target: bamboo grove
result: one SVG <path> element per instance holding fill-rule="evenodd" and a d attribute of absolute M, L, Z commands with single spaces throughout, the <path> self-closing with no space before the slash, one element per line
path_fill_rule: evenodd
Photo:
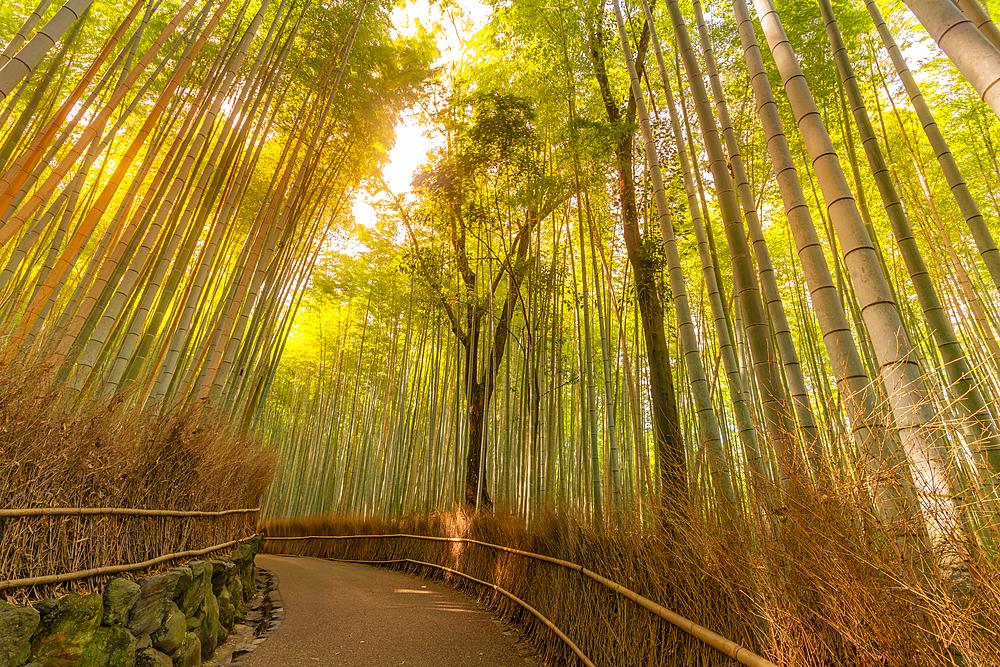
<path fill-rule="evenodd" d="M 354 189 L 376 166 L 390 143 L 397 113 L 415 99 L 435 50 L 427 38 L 392 38 L 385 9 L 369 3 L 329 8 L 314 3 L 286 0 L 275 2 L 138 0 L 127 5 L 97 0 L 74 0 L 59 6 L 43 0 L 37 6 L 0 12 L 6 45 L 0 58 L 0 224 L 2 355 L 4 362 L 36 367 L 68 403 L 106 400 L 159 410 L 205 405 L 237 421 L 252 419 L 271 383 L 286 335 L 323 239 L 345 225 Z"/>
<path fill-rule="evenodd" d="M 1000 460 L 1000 161 L 1000 33 L 976 0 L 817 0 L 813 3 L 731 0 L 500 2 L 455 67 L 434 69 L 435 36 L 420 26 L 412 38 L 391 33 L 388 6 L 363 0 L 329 6 L 297 0 L 141 0 L 121 6 L 99 0 L 44 1 L 0 14 L 0 359 L 39 371 L 38 381 L 71 406 L 99 400 L 156 411 L 204 406 L 256 435 L 277 454 L 280 467 L 265 500 L 268 518 L 331 514 L 394 518 L 455 508 L 507 511 L 526 521 L 554 511 L 607 534 L 654 535 L 681 552 L 697 534 L 719 540 L 702 561 L 739 553 L 730 563 L 767 647 L 778 654 L 808 632 L 778 616 L 794 594 L 805 609 L 835 583 L 795 568 L 817 543 L 843 560 L 827 574 L 869 568 L 882 590 L 917 592 L 936 664 L 988 664 L 1000 640 L 985 618 L 1000 612 L 997 555 Z M 393 192 L 378 175 L 399 114 L 414 104 L 441 140 L 405 192 Z M 377 225 L 351 226 L 350 204 L 362 185 L 385 196 Z M 364 253 L 333 252 L 331 239 L 353 234 Z M 837 636 L 870 636 L 861 622 Z M 958 640 L 939 641 L 954 618 Z"/>
<path fill-rule="evenodd" d="M 995 550 L 1000 442 L 996 399 L 1000 390 L 998 209 L 993 86 L 1000 34 L 975 2 L 848 3 L 668 2 L 658 5 L 501 3 L 468 47 L 470 55 L 437 85 L 423 112 L 443 138 L 406 193 L 389 192 L 379 227 L 366 233 L 364 256 L 329 255 L 321 259 L 258 426 L 283 461 L 267 500 L 271 517 L 343 512 L 388 517 L 454 506 L 503 506 L 524 517 L 553 506 L 597 522 L 662 525 L 657 516 L 691 517 L 724 531 L 745 525 L 753 536 L 780 535 L 790 506 L 848 498 L 859 522 L 875 522 L 894 554 L 954 571 L 973 550 Z"/>

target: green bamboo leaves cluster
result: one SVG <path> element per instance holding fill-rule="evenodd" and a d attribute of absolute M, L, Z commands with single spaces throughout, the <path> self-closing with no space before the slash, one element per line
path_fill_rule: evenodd
<path fill-rule="evenodd" d="M 394 118 L 413 97 L 427 75 L 434 48 L 426 39 L 393 41 L 384 9 L 365 2 L 324 7 L 284 0 L 187 1 L 175 7 L 139 0 L 121 8 L 115 3 L 72 0 L 55 7 L 43 1 L 17 25 L 4 26 L 0 86 L 0 251 L 2 299 L 0 306 L 0 353 L 6 363 L 34 363 L 68 402 L 107 398 L 163 409 L 204 404 L 249 425 L 267 395 L 301 296 L 326 236 L 345 225 L 345 211 L 360 180 L 371 173 L 381 146 L 391 141 Z M 374 76 L 384 82 L 374 115 L 364 111 L 376 104 L 370 83 Z"/>

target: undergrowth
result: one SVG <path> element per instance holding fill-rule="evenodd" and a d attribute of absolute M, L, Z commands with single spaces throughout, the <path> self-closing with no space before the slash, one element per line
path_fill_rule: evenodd
<path fill-rule="evenodd" d="M 211 511 L 257 507 L 274 469 L 273 455 L 256 446 L 252 439 L 203 411 L 189 409 L 160 413 L 152 409 L 135 409 L 122 399 L 77 401 L 71 406 L 41 378 L 48 377 L 45 367 L 0 367 L 0 508 L 73 507 L 133 508 Z M 215 517 L 71 516 L 0 518 L 0 580 L 77 571 L 102 566 L 141 562 L 165 554 L 211 546 L 251 535 L 257 518 L 253 513 Z M 91 589 L 100 582 L 90 581 L 7 591 L 6 598 L 18 601 L 56 595 L 68 589 Z"/>
<path fill-rule="evenodd" d="M 314 517 L 266 522 L 267 536 L 342 535 L 405 533 L 444 537 L 466 537 L 571 561 L 594 571 L 782 665 L 827 667 L 837 665 L 914 667 L 1000 664 L 1000 570 L 995 553 L 967 544 L 964 563 L 954 572 L 928 571 L 899 556 L 883 526 L 867 520 L 849 492 L 829 493 L 789 504 L 767 530 L 751 532 L 737 525 L 723 528 L 703 516 L 641 522 L 634 516 L 613 527 L 594 527 L 585 519 L 551 511 L 538 512 L 530 521 L 502 511 L 469 515 L 459 510 L 390 521 L 356 517 Z M 576 572 L 552 564 L 475 545 L 396 538 L 267 542 L 265 552 L 372 561 L 406 558 L 448 566 L 504 588 L 536 608 L 575 641 L 596 665 L 637 666 L 735 665 L 735 661 L 710 648 L 632 602 Z M 423 576 L 442 578 L 497 609 L 505 621 L 521 625 L 549 664 L 577 664 L 575 656 L 550 630 L 508 599 L 493 591 L 423 566 L 398 564 L 391 566 Z"/>

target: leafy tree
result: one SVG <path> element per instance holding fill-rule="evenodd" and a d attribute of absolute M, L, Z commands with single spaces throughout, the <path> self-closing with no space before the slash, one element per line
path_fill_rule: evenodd
<path fill-rule="evenodd" d="M 521 297 L 520 288 L 531 265 L 532 234 L 541 221 L 549 216 L 562 196 L 559 179 L 547 173 L 542 143 L 533 126 L 535 116 L 528 100 L 509 95 L 479 92 L 464 100 L 455 100 L 448 111 L 449 146 L 430 167 L 416 175 L 413 183 L 420 196 L 417 206 L 408 211 L 398 204 L 416 255 L 415 264 L 447 318 L 453 333 L 464 350 L 463 386 L 468 400 L 468 440 L 465 459 L 465 501 L 468 506 L 493 505 L 488 492 L 481 484 L 485 417 L 508 344 L 512 322 Z"/>

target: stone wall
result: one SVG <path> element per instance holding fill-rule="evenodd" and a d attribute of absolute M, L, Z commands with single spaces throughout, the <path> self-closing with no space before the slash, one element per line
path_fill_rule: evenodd
<path fill-rule="evenodd" d="M 31 607 L 21 607 L 0 602 L 0 667 L 197 667 L 223 643 L 237 620 L 242 620 L 254 591 L 254 557 L 263 544 L 263 535 L 258 535 L 226 557 L 189 563 L 161 574 L 136 580 L 120 577 L 107 582 L 102 593 L 87 595 L 71 594 L 59 599 L 42 601 Z"/>

